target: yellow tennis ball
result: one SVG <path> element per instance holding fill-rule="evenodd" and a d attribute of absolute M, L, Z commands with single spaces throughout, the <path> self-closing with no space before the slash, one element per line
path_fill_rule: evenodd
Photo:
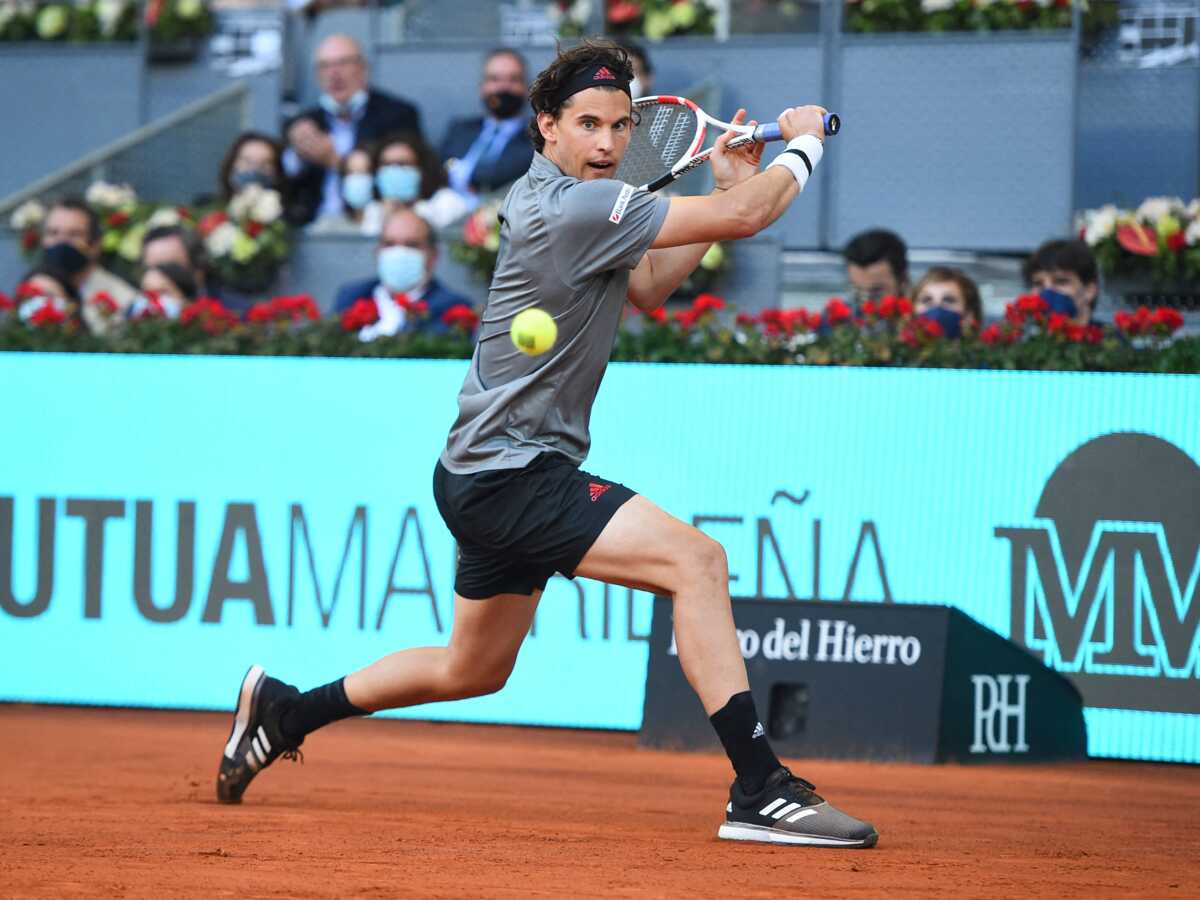
<path fill-rule="evenodd" d="M 557 325 L 549 314 L 539 308 L 529 308 L 518 314 L 514 319 L 511 326 L 511 337 L 514 344 L 520 351 L 532 356 L 540 355 L 552 347 L 557 337 Z"/>

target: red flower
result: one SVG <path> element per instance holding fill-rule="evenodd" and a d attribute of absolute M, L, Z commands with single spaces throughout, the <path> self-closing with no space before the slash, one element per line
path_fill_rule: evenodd
<path fill-rule="evenodd" d="M 29 299 L 43 295 L 41 289 L 31 282 L 27 281 L 19 283 L 15 290 L 16 299 L 20 301 Z"/>
<path fill-rule="evenodd" d="M 668 316 L 665 310 L 661 306 L 652 310 L 645 312 L 645 316 L 657 323 L 664 324 L 668 322 Z"/>
<path fill-rule="evenodd" d="M 15 308 L 16 304 L 7 294 L 0 292 L 0 312 L 4 312 L 9 311 Z"/>
<path fill-rule="evenodd" d="M 216 299 L 206 297 L 197 300 L 182 310 L 181 319 L 182 324 L 196 323 L 205 331 L 210 334 L 218 334 L 227 330 L 237 322 L 237 316 Z"/>
<path fill-rule="evenodd" d="M 688 310 L 676 311 L 674 314 L 674 319 L 684 331 L 688 331 L 693 328 L 701 315 L 695 311 L 689 308 Z"/>
<path fill-rule="evenodd" d="M 1183 317 L 1177 310 L 1167 307 L 1160 307 L 1154 311 L 1150 318 L 1151 325 L 1167 334 L 1171 334 L 1180 328 L 1183 324 Z"/>
<path fill-rule="evenodd" d="M 1090 343 L 1098 345 L 1103 342 L 1104 335 L 1104 331 L 1102 327 L 1098 325 L 1090 325 L 1086 327 L 1085 340 Z"/>
<path fill-rule="evenodd" d="M 473 331 L 479 323 L 479 318 L 475 311 L 468 304 L 454 304 L 442 314 L 441 321 L 448 326 L 460 328 L 465 331 Z"/>
<path fill-rule="evenodd" d="M 107 316 L 116 314 L 119 310 L 119 306 L 109 293 L 103 291 L 99 291 L 88 301 L 103 314 Z"/>
<path fill-rule="evenodd" d="M 341 326 L 346 331 L 356 331 L 366 326 L 377 322 L 379 318 L 378 306 L 373 299 L 364 297 L 357 300 L 341 315 Z"/>
<path fill-rule="evenodd" d="M 698 316 L 710 311 L 719 311 L 725 307 L 725 301 L 721 298 L 712 294 L 706 293 L 700 293 L 693 301 L 691 308 Z"/>
<path fill-rule="evenodd" d="M 463 228 L 463 236 L 464 240 L 469 246 L 478 247 L 484 244 L 488 235 L 488 229 L 483 227 L 479 211 L 468 218 L 465 222 Z"/>
<path fill-rule="evenodd" d="M 827 303 L 825 307 L 825 318 L 832 327 L 851 319 L 853 315 L 852 311 L 848 305 L 840 298 L 832 298 Z"/>
<path fill-rule="evenodd" d="M 747 326 L 752 326 L 757 323 L 757 319 L 752 315 L 745 313 L 737 313 L 735 319 L 736 325 Z"/>
<path fill-rule="evenodd" d="M 1003 341 L 1003 337 L 998 323 L 992 323 L 985 327 L 980 334 L 980 340 L 987 345 L 994 345 Z"/>
<path fill-rule="evenodd" d="M 202 217 L 197 227 L 201 235 L 206 237 L 214 231 L 219 226 L 229 221 L 228 215 L 223 211 L 215 211 Z"/>
<path fill-rule="evenodd" d="M 46 303 L 40 307 L 30 316 L 28 321 L 36 327 L 40 327 L 63 324 L 66 320 L 66 315 L 58 310 L 51 303 Z"/>
<path fill-rule="evenodd" d="M 1147 226 L 1135 223 L 1127 223 L 1117 227 L 1116 234 L 1118 244 L 1129 253 L 1142 256 L 1157 256 L 1158 249 L 1156 232 Z"/>
<path fill-rule="evenodd" d="M 900 339 L 906 344 L 914 347 L 943 337 L 944 333 L 939 323 L 933 319 L 922 317 L 917 317 L 904 323 L 900 331 Z"/>
<path fill-rule="evenodd" d="M 1047 331 L 1051 333 L 1066 333 L 1070 324 L 1070 318 L 1066 315 L 1062 313 L 1052 313 L 1049 318 L 1046 325 Z"/>
<path fill-rule="evenodd" d="M 1179 252 L 1186 244 L 1186 236 L 1184 230 L 1178 230 L 1166 239 L 1167 248 L 1173 252 Z"/>
<path fill-rule="evenodd" d="M 130 216 L 127 212 L 121 211 L 115 211 L 107 217 L 106 223 L 109 228 L 119 228 L 129 222 Z"/>
<path fill-rule="evenodd" d="M 891 295 L 885 295 L 879 302 L 878 308 L 880 316 L 885 319 L 904 318 L 912 315 L 913 309 L 911 301 L 906 297 Z M 866 312 L 864 303 L 864 313 Z"/>
<path fill-rule="evenodd" d="M 640 4 L 631 0 L 608 0 L 607 16 L 609 23 L 617 25 L 629 23 L 638 18 L 643 12 Z"/>
<path fill-rule="evenodd" d="M 405 312 L 412 313 L 420 316 L 428 313 L 428 303 L 422 300 L 414 301 L 409 298 L 407 294 L 403 293 L 394 293 L 393 299 Z"/>
<path fill-rule="evenodd" d="M 264 226 L 259 222 L 251 220 L 245 224 L 243 229 L 248 236 L 252 238 L 257 238 L 262 233 Z"/>
<path fill-rule="evenodd" d="M 863 316 L 867 318 L 873 317 L 876 313 L 876 307 L 874 302 L 870 300 L 866 300 L 861 305 L 860 309 Z"/>
<path fill-rule="evenodd" d="M 186 221 L 194 221 L 194 216 L 191 210 L 187 207 L 182 205 L 175 208 L 175 209 L 180 218 Z"/>
<path fill-rule="evenodd" d="M 1049 304 L 1039 294 L 1026 294 L 1018 297 L 1006 306 L 1005 313 L 1006 320 L 1013 324 L 1019 325 L 1031 319 L 1041 322 L 1049 311 Z"/>
<path fill-rule="evenodd" d="M 38 231 L 34 228 L 28 228 L 22 234 L 21 242 L 22 252 L 29 253 L 38 245 L 40 238 Z"/>

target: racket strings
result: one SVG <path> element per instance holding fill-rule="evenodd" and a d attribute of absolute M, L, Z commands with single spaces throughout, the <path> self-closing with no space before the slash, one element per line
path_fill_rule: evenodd
<path fill-rule="evenodd" d="M 633 127 L 632 134 L 617 175 L 620 179 L 636 186 L 649 183 L 668 172 L 688 152 L 697 132 L 697 118 L 687 106 L 662 104 L 653 104 L 640 109 L 640 122 Z"/>

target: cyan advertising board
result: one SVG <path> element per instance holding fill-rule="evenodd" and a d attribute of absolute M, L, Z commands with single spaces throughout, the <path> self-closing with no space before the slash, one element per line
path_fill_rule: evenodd
<path fill-rule="evenodd" d="M 1084 695 L 1091 754 L 1200 763 L 1200 377 L 620 364 L 610 367 L 594 411 L 590 470 L 624 482 L 719 539 L 729 552 L 734 596 L 839 602 L 952 604 L 1070 676 Z M 0 354 L 0 700 L 231 709 L 238 680 L 251 661 L 304 688 L 338 676 L 395 649 L 446 642 L 451 622 L 454 548 L 431 499 L 431 477 L 466 366 L 462 362 Z M 551 583 L 509 686 L 496 696 L 406 711 L 420 718 L 637 729 L 642 716 L 651 598 L 561 578 Z"/>

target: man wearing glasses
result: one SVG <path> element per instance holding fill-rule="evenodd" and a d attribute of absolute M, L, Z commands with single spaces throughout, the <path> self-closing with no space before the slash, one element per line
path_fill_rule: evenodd
<path fill-rule="evenodd" d="M 882 228 L 859 233 L 846 245 L 843 254 L 847 269 L 847 275 L 856 308 L 869 299 L 876 302 L 884 296 L 907 296 L 910 287 L 906 243 L 896 234 Z"/>
<path fill-rule="evenodd" d="M 289 123 L 285 130 L 288 145 L 282 160 L 298 204 L 306 210 L 306 223 L 319 216 L 338 215 L 343 209 L 338 168 L 341 158 L 357 145 L 369 142 L 395 132 L 420 132 L 420 116 L 416 107 L 404 100 L 369 86 L 369 70 L 360 46 L 351 36 L 331 35 L 319 44 L 315 57 L 316 73 L 321 92 L 318 105 L 303 112 Z"/>

